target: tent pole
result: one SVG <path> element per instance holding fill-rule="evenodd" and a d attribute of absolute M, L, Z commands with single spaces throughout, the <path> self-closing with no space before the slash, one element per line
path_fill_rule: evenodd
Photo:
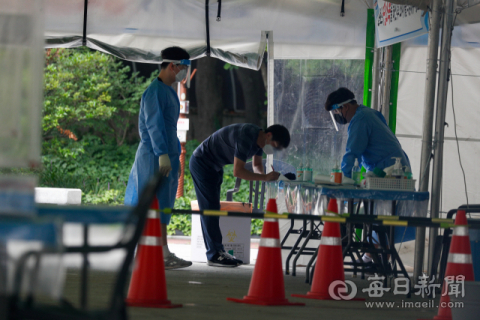
<path fill-rule="evenodd" d="M 448 93 L 449 69 L 451 55 L 451 37 L 453 26 L 454 0 L 445 0 L 441 47 L 439 74 L 437 97 L 437 105 L 435 131 L 433 143 L 434 157 L 431 199 L 431 218 L 438 218 L 440 210 L 440 195 L 442 183 L 443 157 L 444 135 L 446 108 Z M 438 228 L 430 228 L 428 263 L 428 272 L 430 273 L 432 269 L 435 242 L 438 232 Z"/>
<path fill-rule="evenodd" d="M 375 26 L 374 9 L 367 9 L 367 19 L 366 42 L 365 56 L 364 79 L 364 86 L 363 101 L 363 105 L 367 106 L 371 106 L 371 98 L 373 90 L 372 87 L 372 82 L 373 74 L 375 66 L 371 65 L 374 63 L 375 55 Z"/>
<path fill-rule="evenodd" d="M 389 119 L 388 123 L 391 130 L 395 135 L 396 131 L 397 108 L 398 100 L 399 75 L 400 66 L 401 54 L 401 43 L 397 43 L 392 46 L 392 55 L 391 60 L 392 60 L 391 64 L 392 68 L 391 75 L 389 105 Z"/>
<path fill-rule="evenodd" d="M 375 41 L 374 57 L 372 75 L 372 86 L 371 99 L 371 103 L 370 107 L 375 110 L 379 111 L 378 100 L 379 92 L 379 88 L 380 74 L 379 76 L 380 69 L 379 67 L 382 48 L 378 48 L 376 47 L 376 43 Z"/>
<path fill-rule="evenodd" d="M 384 54 L 384 85 L 382 95 L 382 113 L 388 126 L 390 122 L 389 120 L 390 98 L 391 77 L 392 71 L 392 46 L 390 45 L 385 47 Z"/>
<path fill-rule="evenodd" d="M 267 95 L 267 126 L 271 126 L 275 123 L 274 106 L 274 52 L 273 31 L 266 31 L 267 43 L 267 80 L 268 88 Z M 267 155 L 266 172 L 270 172 L 273 164 L 273 155 Z"/>
<path fill-rule="evenodd" d="M 87 44 L 87 21 L 88 13 L 87 15 L 88 9 L 88 0 L 85 0 L 84 3 L 84 16 L 83 25 L 82 42 L 82 46 L 86 46 Z"/>
<path fill-rule="evenodd" d="M 432 137 L 436 80 L 439 38 L 440 23 L 442 0 L 432 0 L 432 9 L 430 19 L 430 27 L 428 45 L 428 55 L 425 85 L 425 95 L 423 119 L 423 132 L 422 143 L 421 162 L 419 176 L 419 192 L 427 192 L 429 189 L 429 183 L 430 163 L 432 151 Z M 416 230 L 416 237 L 414 259 L 414 283 L 416 283 L 423 272 L 423 267 L 425 247 L 425 242 L 426 228 L 417 227 Z"/>

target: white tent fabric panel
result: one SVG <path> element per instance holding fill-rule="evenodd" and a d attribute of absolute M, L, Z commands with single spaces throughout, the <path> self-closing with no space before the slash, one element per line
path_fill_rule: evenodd
<path fill-rule="evenodd" d="M 480 99 L 480 35 L 471 36 L 477 25 L 464 25 L 455 27 L 453 35 L 452 64 L 453 93 L 456 119 L 461 158 L 465 172 L 470 203 L 480 203 L 480 182 L 476 177 L 478 173 L 478 160 L 480 156 L 480 112 L 474 107 Z M 423 116 L 426 61 L 427 56 L 426 37 L 402 43 L 402 54 L 400 66 L 400 79 L 397 112 L 397 135 L 405 151 L 409 155 L 415 177 L 419 179 L 421 150 L 421 142 L 423 131 Z M 460 168 L 454 126 L 451 85 L 449 83 L 449 92 L 447 101 L 446 120 L 449 126 L 445 128 L 444 156 L 443 165 L 443 189 L 441 206 L 443 211 L 447 211 L 460 205 L 466 203 L 463 175 Z"/>
<path fill-rule="evenodd" d="M 345 1 L 345 17 L 340 17 L 341 1 L 281 0 L 223 0 L 220 13 L 221 19 L 217 22 L 218 2 L 210 1 L 208 8 L 211 55 L 236 65 L 258 70 L 265 46 L 265 40 L 262 36 L 262 31 L 273 31 L 275 46 L 275 59 L 363 59 L 365 50 L 367 8 L 371 7 L 371 1 L 355 0 Z M 205 8 L 205 0 L 97 0 L 88 2 L 86 37 L 86 44 L 90 47 L 110 53 L 124 59 L 133 61 L 157 63 L 161 61 L 160 54 L 161 50 L 172 45 L 177 45 L 186 48 L 194 59 L 204 56 L 207 51 L 207 42 Z M 82 45 L 83 35 L 84 0 L 46 0 L 46 31 L 47 47 L 74 47 Z"/>
<path fill-rule="evenodd" d="M 73 47 L 77 47 L 82 45 L 83 21 L 83 14 L 84 0 L 71 0 L 67 1 L 61 0 L 44 0 L 45 16 L 45 31 L 46 47 L 62 47 L 66 48 Z"/>

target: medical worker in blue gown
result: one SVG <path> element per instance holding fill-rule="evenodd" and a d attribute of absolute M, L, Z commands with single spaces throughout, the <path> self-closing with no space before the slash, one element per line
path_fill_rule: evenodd
<path fill-rule="evenodd" d="M 177 189 L 180 165 L 179 158 L 181 151 L 180 143 L 177 137 L 177 125 L 180 109 L 180 103 L 176 93 L 171 86 L 174 82 L 181 82 L 187 75 L 187 70 L 190 66 L 189 55 L 184 49 L 177 47 L 172 47 L 162 50 L 162 59 L 161 70 L 159 75 L 143 93 L 140 105 L 139 120 L 139 134 L 141 140 L 137 150 L 135 160 L 130 173 L 124 201 L 125 205 L 136 206 L 140 194 L 147 183 L 151 179 L 155 172 L 160 171 L 166 178 L 156 193 L 160 208 L 173 208 Z M 167 243 L 167 226 L 170 220 L 170 215 L 161 214 L 162 241 L 165 269 L 173 269 L 191 266 L 191 261 L 185 261 L 169 251 Z"/>
<path fill-rule="evenodd" d="M 325 109 L 330 112 L 335 122 L 335 126 L 348 124 L 348 136 L 345 153 L 342 160 L 341 168 L 345 176 L 351 178 L 351 172 L 356 158 L 363 167 L 368 171 L 372 171 L 376 168 L 384 169 L 393 165 L 395 161 L 394 157 L 400 157 L 402 165 L 410 167 L 410 163 L 408 157 L 402 148 L 400 143 L 388 126 L 384 117 L 381 113 L 377 111 L 362 105 L 358 105 L 353 92 L 346 88 L 341 88 L 329 94 L 325 105 Z M 371 263 L 372 259 L 370 254 L 365 254 L 362 259 L 366 263 Z"/>

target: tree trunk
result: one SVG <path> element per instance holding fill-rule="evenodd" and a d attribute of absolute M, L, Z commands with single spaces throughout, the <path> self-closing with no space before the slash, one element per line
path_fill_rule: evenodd
<path fill-rule="evenodd" d="M 261 72 L 239 67 L 236 71 L 237 76 L 242 88 L 245 105 L 245 122 L 254 124 L 263 127 L 265 124 L 265 115 L 264 115 L 266 108 L 264 104 L 266 99 L 264 85 Z"/>
<path fill-rule="evenodd" d="M 193 136 L 201 142 L 214 132 L 222 127 L 222 113 L 224 105 L 222 98 L 222 81 L 221 77 L 217 71 L 220 60 L 208 57 L 204 57 L 197 61 L 197 72 L 195 76 L 195 90 L 197 109 L 197 114 L 189 114 L 190 122 L 190 129 Z"/>

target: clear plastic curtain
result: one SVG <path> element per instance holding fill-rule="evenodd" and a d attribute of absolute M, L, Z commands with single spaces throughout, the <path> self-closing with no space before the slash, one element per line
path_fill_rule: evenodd
<path fill-rule="evenodd" d="M 328 94 L 340 87 L 348 87 L 355 95 L 356 99 L 360 104 L 363 100 L 364 60 L 275 60 L 274 89 L 274 122 L 285 126 L 290 130 L 291 140 L 289 148 L 274 155 L 275 159 L 284 161 L 296 167 L 301 164 L 305 166 L 307 162 L 316 174 L 328 175 L 337 161 L 340 163 L 345 150 L 347 135 L 347 125 L 338 125 L 339 131 L 335 130 L 330 114 L 323 108 Z"/>
<path fill-rule="evenodd" d="M 0 129 L 0 167 L 7 167 L 30 166 L 39 164 L 40 158 L 41 133 L 40 128 L 41 121 L 40 116 L 42 105 L 43 41 L 43 13 L 43 1 L 31 0 L 0 0 L 0 116 L 1 122 Z"/>

